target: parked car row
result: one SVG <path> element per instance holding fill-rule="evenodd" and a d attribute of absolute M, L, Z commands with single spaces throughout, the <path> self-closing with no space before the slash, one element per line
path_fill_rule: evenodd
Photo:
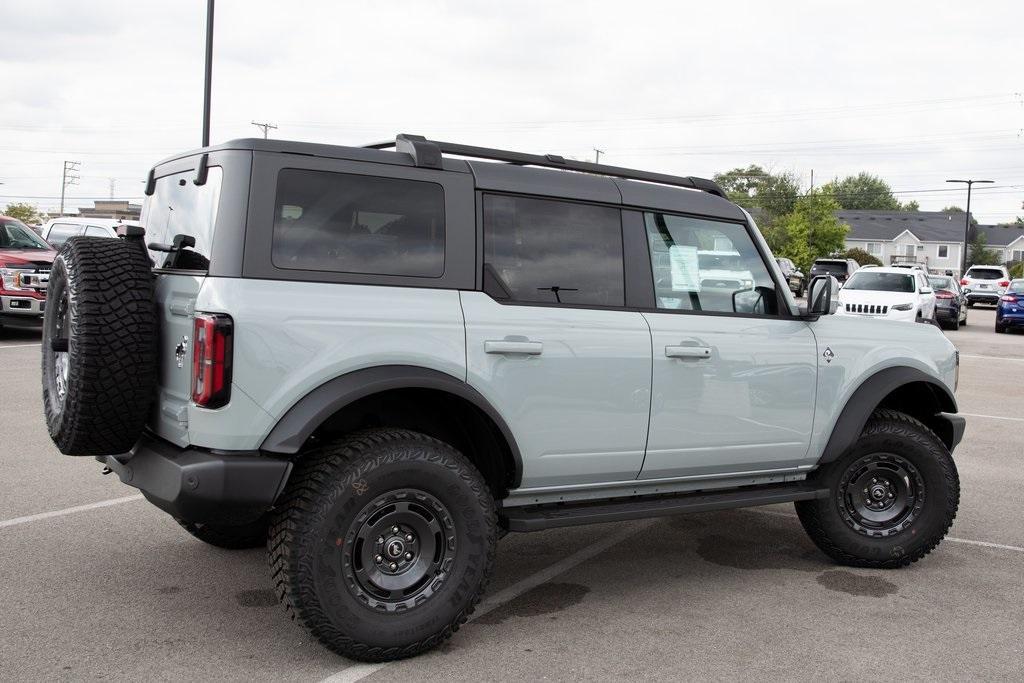
<path fill-rule="evenodd" d="M 1001 333 L 1014 326 L 1024 326 L 1024 279 L 1011 281 L 1008 271 L 1004 266 L 971 266 L 959 281 L 951 275 L 929 275 L 927 269 L 919 264 L 901 263 L 886 267 L 868 265 L 860 268 L 854 260 L 834 258 L 816 259 L 810 270 L 811 277 L 828 274 L 840 281 L 837 310 L 838 315 L 869 317 L 912 322 L 933 322 L 946 329 L 955 330 L 968 323 L 968 309 L 982 303 L 996 305 L 995 331 Z M 779 258 L 777 262 L 794 294 L 801 296 L 806 287 L 804 276 L 789 259 Z"/>

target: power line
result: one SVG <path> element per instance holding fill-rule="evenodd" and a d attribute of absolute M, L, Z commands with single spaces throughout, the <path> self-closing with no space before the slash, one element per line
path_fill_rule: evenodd
<path fill-rule="evenodd" d="M 264 140 L 268 138 L 268 129 L 278 129 L 278 126 L 274 124 L 251 121 L 251 125 L 255 126 L 262 130 Z"/>
<path fill-rule="evenodd" d="M 63 170 L 61 191 L 60 200 L 60 213 L 62 216 L 64 212 L 65 196 L 66 188 L 70 185 L 78 184 L 80 177 L 79 172 L 82 163 L 75 161 L 71 161 L 65 160 L 63 164 Z"/>

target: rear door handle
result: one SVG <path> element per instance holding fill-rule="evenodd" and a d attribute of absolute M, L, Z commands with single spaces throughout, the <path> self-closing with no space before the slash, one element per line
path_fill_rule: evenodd
<path fill-rule="evenodd" d="M 484 342 L 484 347 L 485 353 L 492 354 L 511 354 L 534 355 L 540 355 L 543 350 L 543 343 L 534 341 L 518 341 L 496 340 L 489 340 Z"/>
<path fill-rule="evenodd" d="M 711 351 L 710 347 L 689 346 L 665 346 L 665 356 L 672 358 L 684 358 L 707 359 L 711 357 Z"/>

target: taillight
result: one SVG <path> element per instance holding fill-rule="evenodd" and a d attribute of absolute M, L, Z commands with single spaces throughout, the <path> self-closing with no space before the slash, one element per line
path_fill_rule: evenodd
<path fill-rule="evenodd" d="M 194 323 L 193 367 L 192 382 L 192 400 L 198 406 L 208 408 L 218 408 L 227 404 L 230 398 L 233 342 L 233 323 L 229 316 L 221 314 L 202 314 L 196 313 Z"/>
<path fill-rule="evenodd" d="M 1008 287 L 1010 283 L 1008 280 L 1006 280 L 998 282 L 998 286 L 1003 287 Z"/>
<path fill-rule="evenodd" d="M 939 290 L 935 292 L 936 298 L 941 299 L 950 299 L 954 298 L 954 294 L 952 292 L 945 290 Z"/>
<path fill-rule="evenodd" d="M 1003 301 L 1014 303 L 1018 301 L 1018 300 L 1016 296 L 1011 294 L 1007 294 L 1002 296 L 1001 299 Z"/>
<path fill-rule="evenodd" d="M 960 282 L 961 286 L 970 284 L 969 283 L 968 279 L 964 278 L 962 278 Z"/>

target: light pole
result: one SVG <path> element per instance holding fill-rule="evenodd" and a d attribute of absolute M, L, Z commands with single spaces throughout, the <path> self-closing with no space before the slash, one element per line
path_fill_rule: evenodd
<path fill-rule="evenodd" d="M 961 270 L 960 277 L 963 278 L 967 268 L 967 251 L 969 239 L 971 191 L 973 183 L 991 183 L 995 182 L 991 180 L 961 179 L 947 179 L 946 183 L 962 183 L 967 185 L 967 206 L 965 214 L 965 221 L 964 244 L 961 256 Z"/>

